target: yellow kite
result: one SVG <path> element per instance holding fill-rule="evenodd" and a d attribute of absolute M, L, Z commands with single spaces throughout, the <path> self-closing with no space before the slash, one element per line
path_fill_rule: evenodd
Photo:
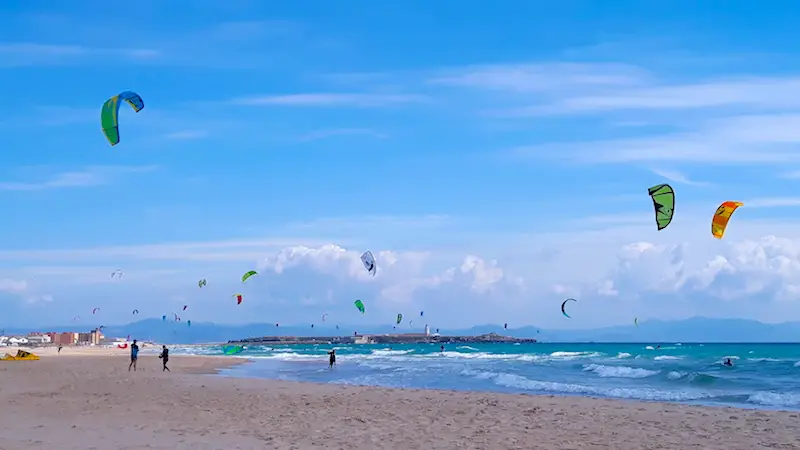
<path fill-rule="evenodd" d="M 722 239 L 727 227 L 727 225 L 733 213 L 738 207 L 743 206 L 743 202 L 733 201 L 724 201 L 717 209 L 712 219 L 711 231 L 713 236 L 718 239 Z"/>

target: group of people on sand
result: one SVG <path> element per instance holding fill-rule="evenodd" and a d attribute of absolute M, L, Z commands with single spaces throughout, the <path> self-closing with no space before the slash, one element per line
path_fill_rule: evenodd
<path fill-rule="evenodd" d="M 137 343 L 138 341 L 134 339 L 131 348 L 130 364 L 128 370 L 129 372 L 132 367 L 133 371 L 137 371 L 137 366 L 139 347 Z M 165 345 L 162 345 L 162 350 L 158 358 L 162 360 L 162 371 L 171 371 L 167 366 L 169 358 L 169 351 Z"/>

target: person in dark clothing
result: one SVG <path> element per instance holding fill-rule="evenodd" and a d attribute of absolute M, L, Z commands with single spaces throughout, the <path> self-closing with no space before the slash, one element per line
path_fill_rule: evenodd
<path fill-rule="evenodd" d="M 129 371 L 130 371 L 132 367 L 135 372 L 136 370 L 136 363 L 137 365 L 139 347 L 137 344 L 137 340 L 134 340 L 131 346 L 131 361 L 129 365 Z"/>
<path fill-rule="evenodd" d="M 61 346 L 63 345 L 59 345 L 58 348 L 58 353 L 60 354 L 61 351 L 63 347 Z"/>
<path fill-rule="evenodd" d="M 329 352 L 328 351 L 329 357 L 329 367 L 332 369 L 336 362 L 335 349 L 334 349 Z"/>
<path fill-rule="evenodd" d="M 169 358 L 169 352 L 165 345 L 162 345 L 162 351 L 159 357 L 162 361 L 163 366 L 162 371 L 170 371 L 170 370 L 167 366 L 167 365 Z"/>
<path fill-rule="evenodd" d="M 727 359 L 723 364 L 727 366 L 732 367 L 733 365 L 730 358 L 727 358 Z"/>

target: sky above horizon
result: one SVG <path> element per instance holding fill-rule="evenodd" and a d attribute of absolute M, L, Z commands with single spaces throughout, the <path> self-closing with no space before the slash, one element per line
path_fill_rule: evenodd
<path fill-rule="evenodd" d="M 510 327 L 586 328 L 701 315 L 778 322 L 800 319 L 800 63 L 796 27 L 800 6 L 793 3 L 625 1 L 501 2 L 338 2 L 334 5 L 301 0 L 282 5 L 248 0 L 100 2 L 56 0 L 45 3 L 11 0 L 0 5 L 0 131 L 4 138 L 0 187 L 0 327 L 79 323 L 111 325 L 177 313 L 185 320 L 231 323 L 261 322 L 306 323 L 328 312 L 330 322 L 391 324 L 398 312 L 438 328 L 508 322 Z M 125 89 L 140 93 L 146 106 L 139 114 L 122 105 L 119 145 L 111 147 L 102 134 L 98 117 L 103 101 Z M 676 216 L 669 228 L 657 231 L 648 186 L 670 182 L 677 194 Z M 743 201 L 722 241 L 711 237 L 710 222 L 717 205 L 726 200 Z M 378 258 L 378 274 L 371 278 L 358 259 L 368 249 Z M 561 316 L 560 303 L 572 296 L 571 319 Z M 363 298 L 368 313 L 359 316 L 352 301 Z M 252 268 L 260 273 L 243 284 L 240 275 Z M 233 294 L 242 292 L 245 302 L 237 306 Z"/>

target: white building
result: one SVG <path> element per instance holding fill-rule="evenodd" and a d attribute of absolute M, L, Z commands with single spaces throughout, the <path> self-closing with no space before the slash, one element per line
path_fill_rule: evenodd
<path fill-rule="evenodd" d="M 23 345 L 28 343 L 28 339 L 24 337 L 12 337 L 8 339 L 9 344 L 14 345 Z"/>
<path fill-rule="evenodd" d="M 426 324 L 424 329 L 424 333 L 426 336 L 430 336 L 430 329 L 428 325 Z"/>
<path fill-rule="evenodd" d="M 46 335 L 30 335 L 28 336 L 27 337 L 27 343 L 33 345 L 37 345 L 48 344 L 52 342 L 50 336 Z"/>

